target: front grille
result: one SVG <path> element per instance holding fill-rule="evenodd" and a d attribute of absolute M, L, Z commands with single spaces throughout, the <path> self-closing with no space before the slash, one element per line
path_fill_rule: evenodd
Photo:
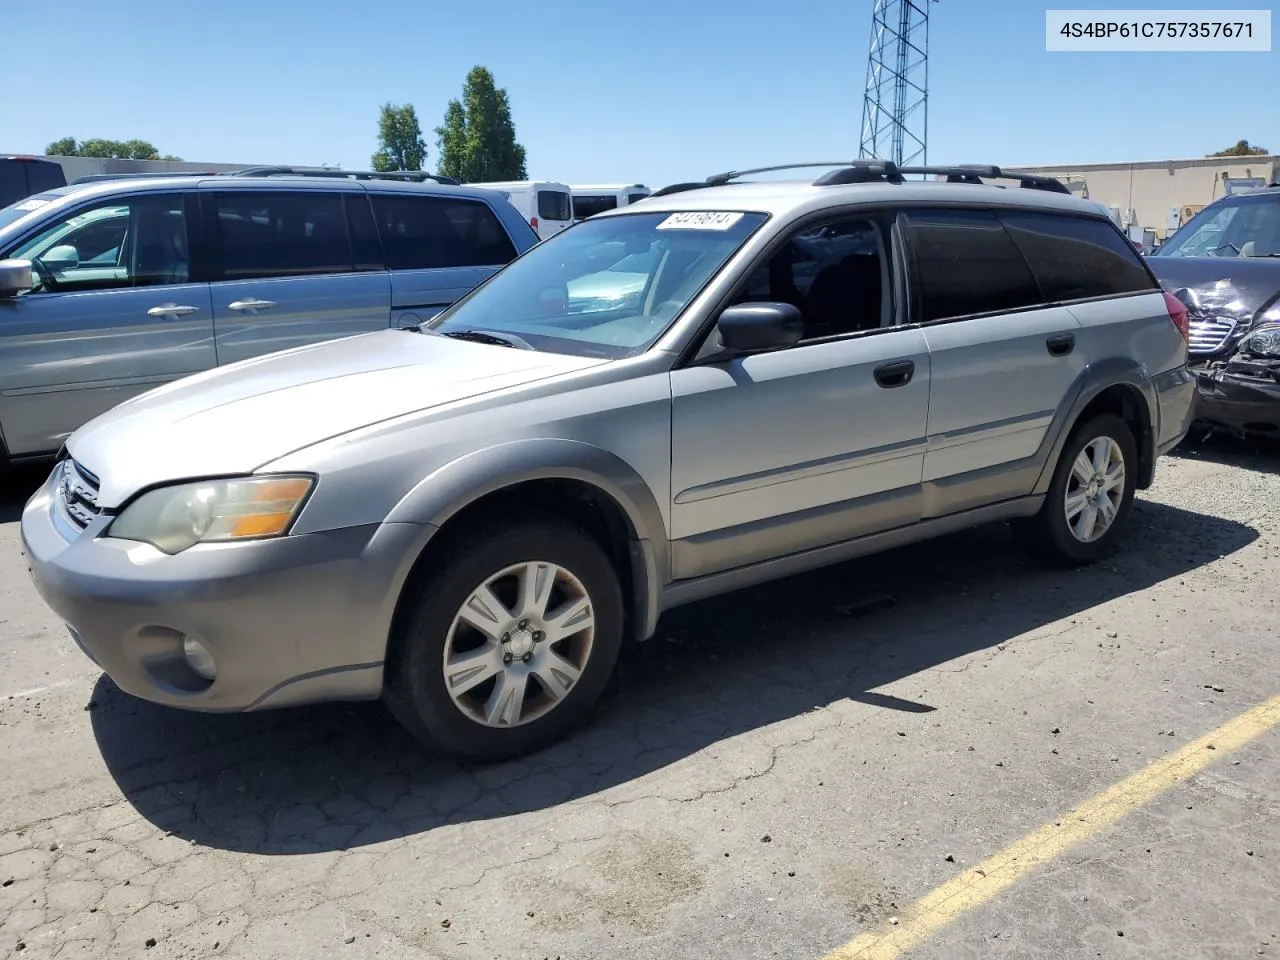
<path fill-rule="evenodd" d="M 57 496 L 58 502 L 66 518 L 77 528 L 83 530 L 101 513 L 97 500 L 100 484 L 98 478 L 73 460 L 69 458 L 62 461 L 57 482 Z"/>
<path fill-rule="evenodd" d="M 1191 355 L 1205 355 L 1214 353 L 1221 349 L 1235 331 L 1237 320 L 1231 317 L 1217 316 L 1192 317 L 1189 322 L 1189 335 L 1188 350 Z"/>

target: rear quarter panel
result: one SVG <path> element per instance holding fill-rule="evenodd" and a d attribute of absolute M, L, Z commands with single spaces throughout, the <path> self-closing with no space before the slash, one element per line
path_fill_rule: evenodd
<path fill-rule="evenodd" d="M 1087 369 L 1119 360 L 1127 360 L 1138 365 L 1143 380 L 1150 386 L 1144 393 L 1148 399 L 1155 437 L 1158 445 L 1182 430 L 1190 395 L 1181 390 L 1161 391 L 1154 389 L 1157 384 L 1174 382 L 1178 377 L 1169 375 L 1185 368 L 1187 360 L 1186 342 L 1170 318 L 1167 305 L 1160 290 L 1132 296 L 1071 304 L 1069 308 L 1080 322 L 1080 350 Z"/>

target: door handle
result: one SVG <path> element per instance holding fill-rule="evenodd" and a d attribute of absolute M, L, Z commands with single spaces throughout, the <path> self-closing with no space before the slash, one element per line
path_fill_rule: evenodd
<path fill-rule="evenodd" d="M 874 377 L 880 386 L 886 388 L 893 388 L 903 386 L 909 383 L 913 377 L 915 366 L 914 362 L 910 360 L 902 360 L 877 366 L 874 371 Z"/>
<path fill-rule="evenodd" d="M 256 313 L 260 310 L 268 309 L 277 305 L 276 302 L 251 297 L 241 300 L 237 300 L 228 304 L 228 309 L 240 312 Z"/>
<path fill-rule="evenodd" d="M 147 312 L 147 315 L 154 318 L 173 317 L 180 317 L 192 314 L 199 311 L 199 307 L 188 305 L 180 305 L 172 303 L 167 303 L 150 308 Z"/>
<path fill-rule="evenodd" d="M 1071 353 L 1075 344 L 1075 335 L 1070 333 L 1064 333 L 1051 336 L 1046 340 L 1046 346 L 1050 354 L 1056 357 L 1065 356 Z"/>

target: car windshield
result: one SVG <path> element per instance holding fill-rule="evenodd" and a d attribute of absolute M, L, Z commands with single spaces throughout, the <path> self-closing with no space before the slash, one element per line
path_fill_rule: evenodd
<path fill-rule="evenodd" d="M 1280 257 L 1280 191 L 1243 195 L 1222 201 L 1199 213 L 1174 234 L 1155 255 L 1165 257 Z"/>
<path fill-rule="evenodd" d="M 572 355 L 616 358 L 637 354 L 648 348 L 766 218 L 765 214 L 736 212 L 661 212 L 601 217 L 585 221 L 536 246 L 429 324 L 436 333 L 455 336 L 507 335 L 513 344 Z"/>
<path fill-rule="evenodd" d="M 50 191 L 23 198 L 7 206 L 0 209 L 0 230 L 30 215 L 62 195 L 61 191 L 56 192 Z"/>

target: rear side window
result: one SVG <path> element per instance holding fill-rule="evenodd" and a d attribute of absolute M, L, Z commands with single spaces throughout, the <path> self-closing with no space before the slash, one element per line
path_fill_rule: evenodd
<path fill-rule="evenodd" d="M 644 193 L 633 193 L 628 195 L 627 202 L 629 204 L 633 204 L 645 198 L 650 194 Z"/>
<path fill-rule="evenodd" d="M 617 198 L 613 195 L 581 195 L 572 197 L 573 215 L 575 219 L 584 219 L 597 214 L 617 207 Z M 557 219 L 548 215 L 547 219 Z"/>
<path fill-rule="evenodd" d="M 350 272 L 353 268 L 353 256 L 341 193 L 325 193 L 245 191 L 215 194 L 214 202 L 221 252 L 223 278 L 229 280 L 312 275 Z"/>
<path fill-rule="evenodd" d="M 1037 305 L 1043 301 L 1031 272 L 1017 247 L 993 213 L 979 210 L 932 210 L 911 212 L 907 216 L 911 244 L 914 250 L 915 276 L 919 310 L 918 321 L 923 322 L 1005 311 Z"/>
<path fill-rule="evenodd" d="M 1110 223 L 1079 217 L 1031 212 L 1000 212 L 999 217 L 1029 265 L 1046 299 L 1050 301 L 1063 301 L 1114 296 L 1155 289 L 1154 283 L 1132 246 Z"/>
<path fill-rule="evenodd" d="M 571 200 L 570 194 L 566 192 L 547 190 L 538 190 L 537 199 L 538 218 L 543 220 L 564 221 L 573 219 Z"/>
<path fill-rule="evenodd" d="M 502 265 L 515 258 L 516 253 L 513 243 L 491 208 L 485 203 L 476 200 L 438 196 L 374 194 L 371 198 L 376 222 L 381 235 L 388 268 L 393 270 Z"/>

